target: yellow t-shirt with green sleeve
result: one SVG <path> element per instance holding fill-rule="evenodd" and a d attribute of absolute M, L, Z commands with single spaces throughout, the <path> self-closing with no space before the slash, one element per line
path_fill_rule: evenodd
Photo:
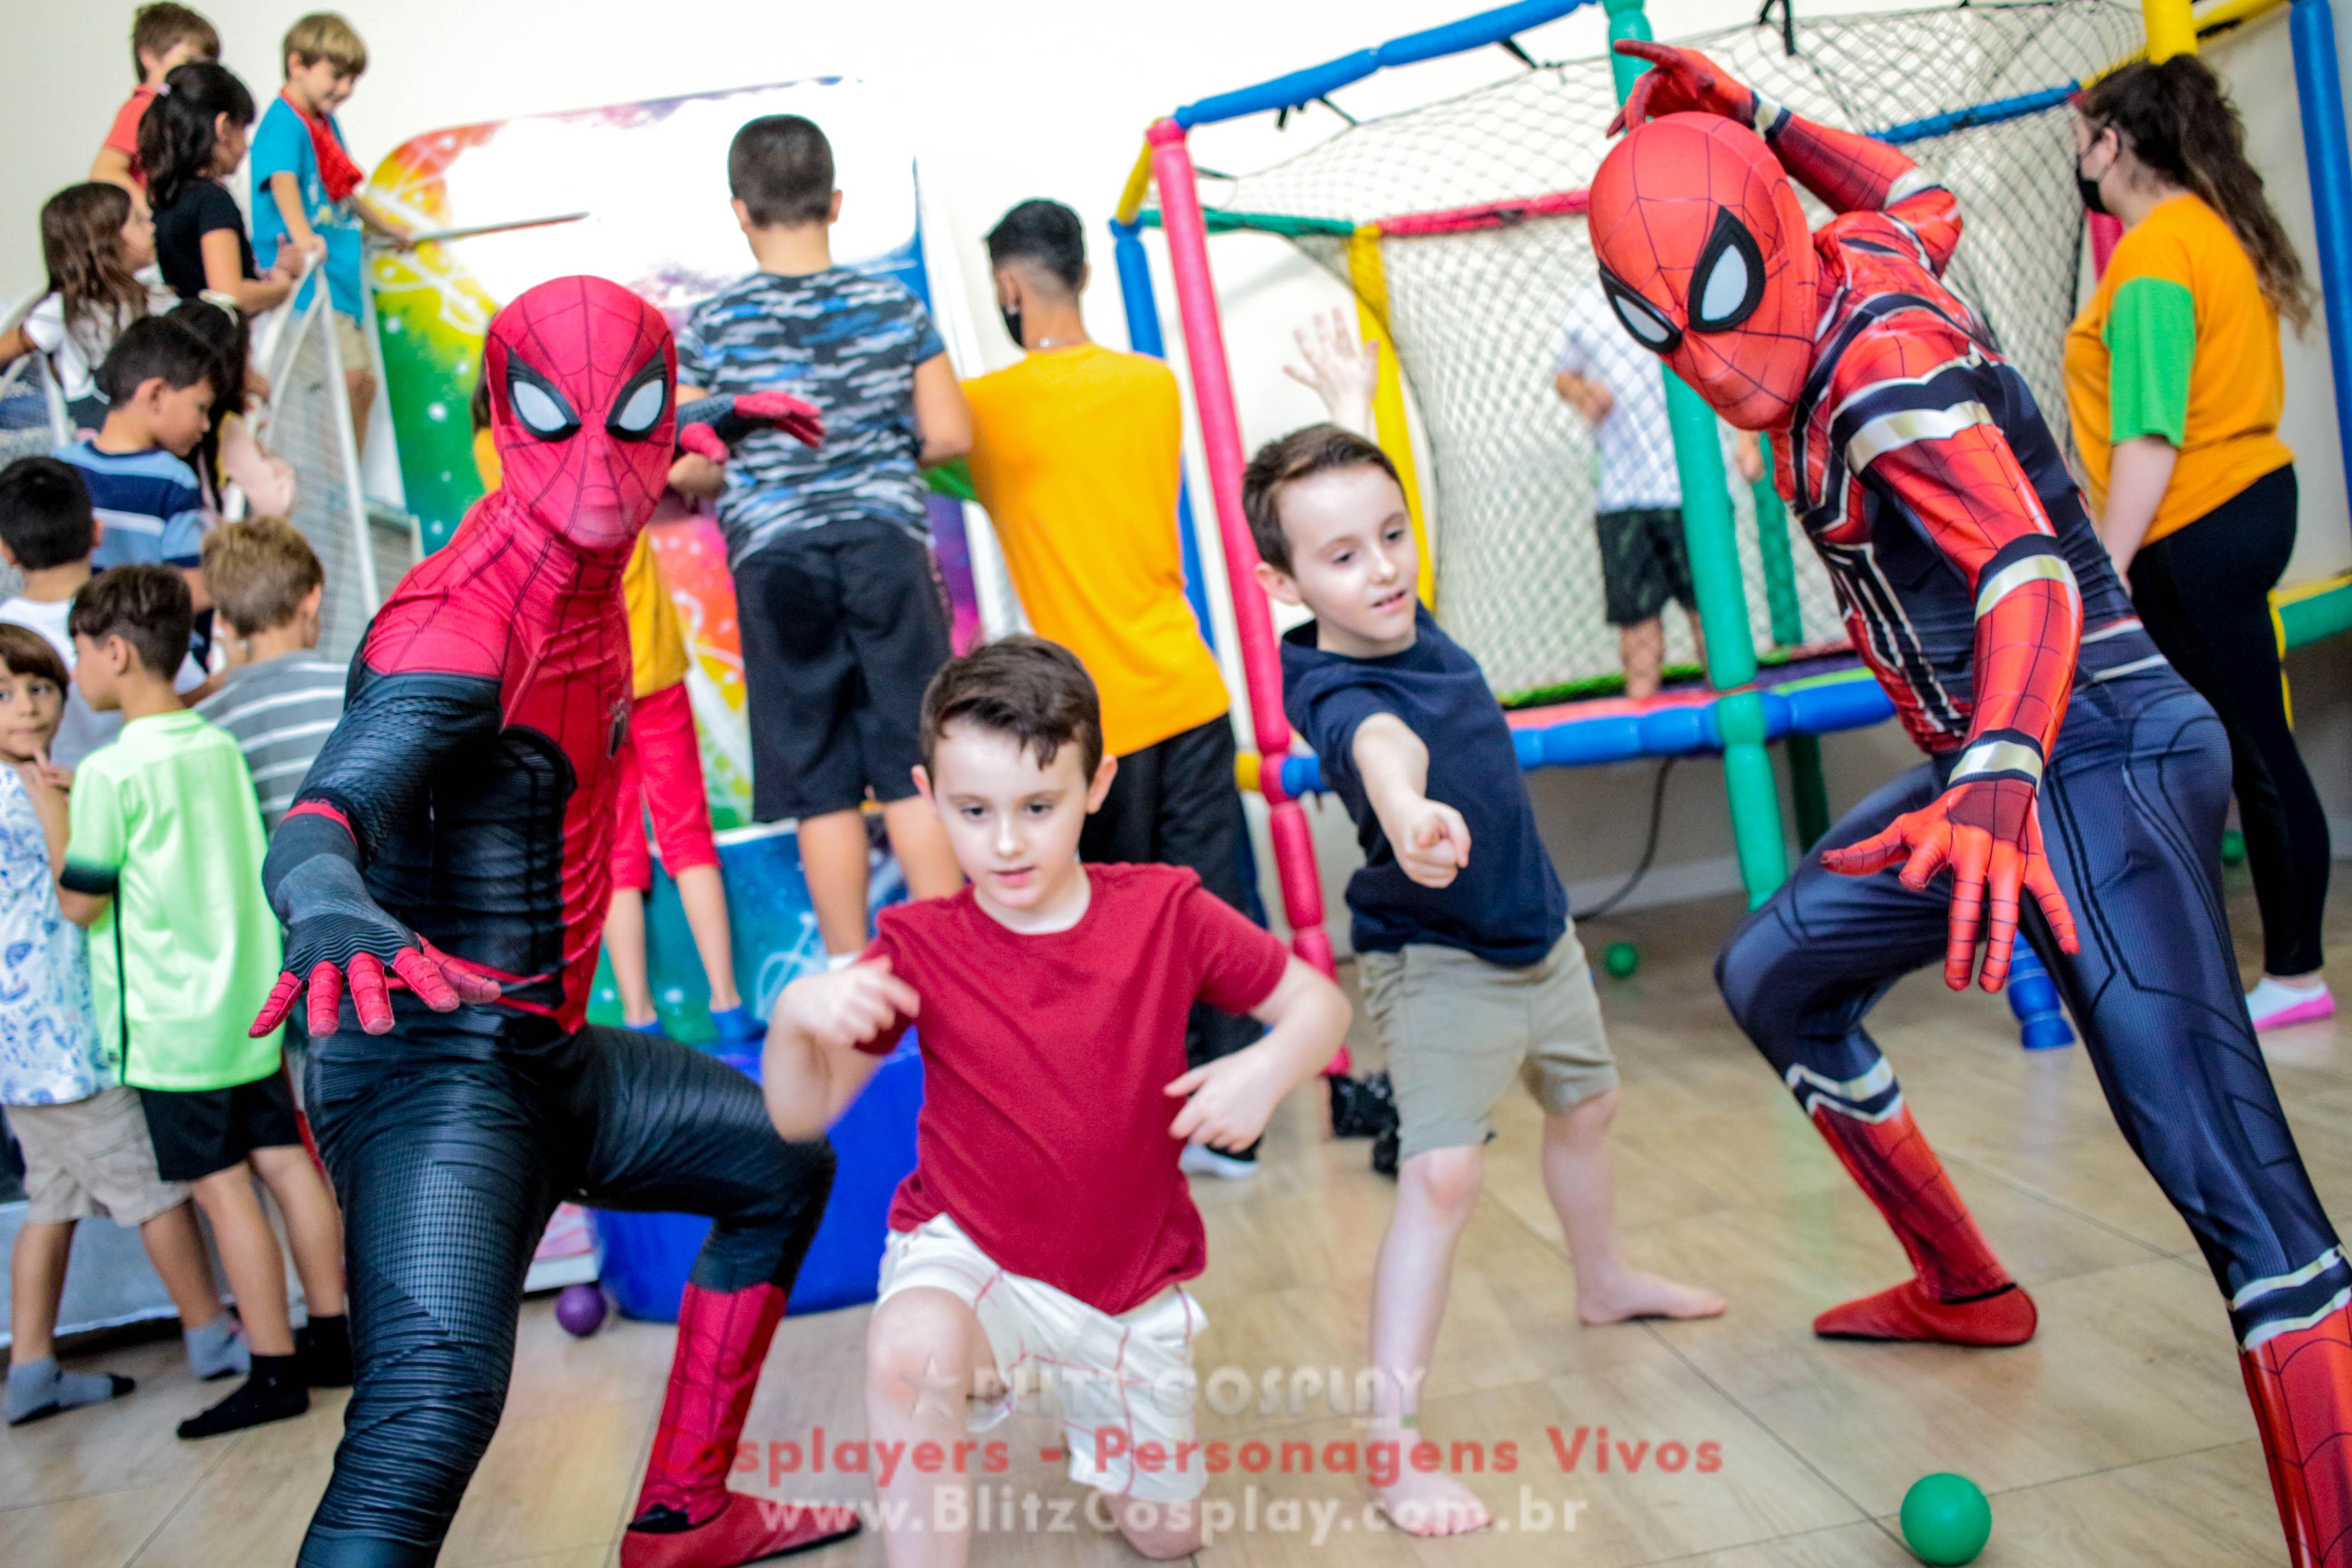
<path fill-rule="evenodd" d="M 61 886 L 110 900 L 89 935 L 93 1004 L 102 1035 L 120 1051 L 122 1082 L 136 1088 L 181 1091 L 217 1089 L 252 1082 L 278 1069 L 281 1032 L 253 1039 L 247 1032 L 278 978 L 281 962 L 279 926 L 261 890 L 261 869 L 266 842 L 253 784 L 236 740 L 193 711 L 183 710 L 129 721 L 117 740 L 91 753 L 77 770 L 69 803 L 69 836 Z"/>
<path fill-rule="evenodd" d="M 2065 384 L 2073 429 L 2095 502 L 2104 510 L 2114 445 L 2140 437 L 2161 436 L 2179 450 L 2176 468 L 2144 541 L 2150 543 L 2202 517 L 2264 475 L 2293 462 L 2293 452 L 2276 434 L 2284 398 L 2278 319 L 2261 290 L 2252 263 L 2224 218 L 2195 195 L 2182 195 L 2163 202 L 2118 242 L 2093 299 L 2071 327 L 2064 347 Z"/>
<path fill-rule="evenodd" d="M 1177 509 L 1181 470 L 1181 414 L 1176 379 L 1163 362 L 1089 343 L 1032 353 L 1012 367 L 963 383 L 975 429 L 969 464 L 977 498 L 991 518 L 1028 621 L 1039 635 L 1072 649 L 1098 688 L 1107 750 L 1115 756 L 1131 753 L 1221 717 L 1230 705 L 1222 678 L 1185 596 Z"/>

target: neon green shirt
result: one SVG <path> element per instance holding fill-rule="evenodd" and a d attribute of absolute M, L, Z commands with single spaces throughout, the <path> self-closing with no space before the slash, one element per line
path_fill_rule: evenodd
<path fill-rule="evenodd" d="M 236 741 L 191 710 L 131 720 L 117 740 L 91 753 L 79 767 L 71 792 L 65 888 L 111 899 L 89 935 L 92 995 L 101 1032 L 119 1047 L 123 1082 L 137 1088 L 183 1091 L 215 1089 L 254 1081 L 278 1069 L 281 1058 L 279 1032 L 251 1039 L 247 1030 L 276 981 L 280 964 L 279 928 L 259 885 L 265 840 L 253 786 Z"/>

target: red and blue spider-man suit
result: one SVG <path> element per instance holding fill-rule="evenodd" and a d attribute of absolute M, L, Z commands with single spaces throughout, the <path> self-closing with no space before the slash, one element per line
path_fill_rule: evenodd
<path fill-rule="evenodd" d="M 2219 883 L 2219 846 L 2231 775 L 2226 739 L 2210 708 L 2168 666 L 2140 627 L 2032 396 L 1978 316 L 1940 280 L 1961 233 L 1956 201 L 1891 147 L 1801 120 L 1685 50 L 1633 43 L 1620 49 L 1656 62 L 1627 99 L 1624 137 L 1593 180 L 1590 222 L 1605 289 L 1625 326 L 1734 425 L 1773 433 L 1779 489 L 1797 511 L 1835 584 L 1853 640 L 1930 761 L 1864 801 L 1727 944 L 1717 976 L 1730 1008 L 1905 1245 L 1916 1278 L 1821 1316 L 1823 1335 L 2008 1345 L 2031 1337 L 2036 1311 L 1989 1247 L 1913 1119 L 1863 1019 L 1895 979 L 1940 957 L 1954 988 L 1969 984 L 1981 924 L 1990 938 L 1981 983 L 2000 986 L 2020 921 L 2065 996 L 2124 1133 L 2189 1225 L 2225 1296 L 2294 1563 L 2352 1563 L 2352 1276 L 2295 1150 L 2244 1009 Z M 1809 235 L 1790 174 L 1839 216 Z"/>
<path fill-rule="evenodd" d="M 725 1489 L 740 1428 L 774 1328 L 825 1204 L 835 1160 L 826 1143 L 789 1145 L 775 1134 L 752 1080 L 712 1058 L 644 1033 L 583 1026 L 608 889 L 616 753 L 628 724 L 631 666 L 620 579 L 633 543 L 661 494 L 677 432 L 672 336 L 659 313 L 616 284 L 572 277 L 530 289 L 492 321 L 484 358 L 505 484 L 475 506 L 451 542 L 406 576 L 377 614 L 352 670 L 346 710 L 271 845 L 264 882 L 288 930 L 286 972 L 257 1027 L 270 1026 L 306 991 L 312 1039 L 309 1110 L 344 1211 L 356 1380 L 332 1476 L 299 1554 L 305 1568 L 400 1568 L 432 1563 L 506 1400 L 525 1270 L 557 1202 L 711 1215 L 716 1222 L 687 1287 L 664 1411 L 622 1562 L 631 1568 L 727 1568 L 856 1529 L 838 1510 L 792 1510 Z M 795 424 L 803 405 L 744 398 L 731 413 Z M 688 426 L 682 444 L 724 455 L 711 427 Z"/>

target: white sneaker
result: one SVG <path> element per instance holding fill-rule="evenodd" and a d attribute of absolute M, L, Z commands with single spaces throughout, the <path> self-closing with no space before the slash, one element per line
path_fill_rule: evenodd
<path fill-rule="evenodd" d="M 1188 1173 L 1214 1176 L 1225 1180 L 1245 1180 L 1257 1173 L 1258 1166 L 1255 1158 L 1242 1158 L 1224 1153 L 1202 1144 L 1187 1143 L 1180 1156 L 1180 1168 Z"/>
<path fill-rule="evenodd" d="M 2325 1020 L 2335 1016 L 2333 996 L 2324 983 L 2313 987 L 2292 987 L 2265 975 L 2245 997 L 2254 1027 L 2260 1031 Z"/>

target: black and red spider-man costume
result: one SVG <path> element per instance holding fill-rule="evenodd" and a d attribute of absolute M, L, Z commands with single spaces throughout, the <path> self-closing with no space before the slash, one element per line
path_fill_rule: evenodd
<path fill-rule="evenodd" d="M 1948 984 L 1967 985 L 1985 926 L 1984 986 L 1999 988 L 2020 922 L 2064 994 L 2124 1134 L 2189 1225 L 2225 1296 L 2294 1563 L 2352 1563 L 2352 1271 L 2304 1171 L 2249 1022 L 2222 907 L 2218 853 L 2231 777 L 2228 743 L 2210 709 L 2168 666 L 2140 626 L 2032 396 L 1979 319 L 1940 279 L 1961 232 L 1956 201 L 1891 147 L 1801 120 L 1687 51 L 1634 43 L 1620 49 L 1656 62 L 1627 99 L 1624 137 L 1594 178 L 1590 221 L 1605 288 L 1624 324 L 1733 424 L 1774 434 L 1778 488 L 1795 508 L 1835 584 L 1853 640 L 1930 761 L 1864 801 L 1727 944 L 1717 974 L 1728 1005 L 1906 1247 L 1916 1278 L 1822 1315 L 1816 1331 L 1837 1336 L 2008 1345 L 2032 1336 L 2036 1311 L 1989 1247 L 1916 1123 L 1863 1020 L 1895 979 L 1942 956 Z M 1790 174 L 1840 216 L 1809 235 Z"/>
<path fill-rule="evenodd" d="M 285 973 L 256 1028 L 269 1026 L 306 992 L 312 1039 L 309 1109 L 345 1214 L 355 1382 L 333 1475 L 299 1553 L 305 1568 L 430 1564 L 500 1415 L 511 1368 L 520 1291 L 535 1245 L 558 1201 L 709 1215 L 716 1221 L 687 1287 L 664 1411 L 622 1562 L 631 1568 L 726 1568 L 855 1530 L 838 1510 L 796 1511 L 725 1489 L 743 1418 L 793 1280 L 821 1216 L 834 1168 L 830 1146 L 782 1142 L 751 1080 L 714 1058 L 653 1036 L 583 1026 L 608 894 L 615 756 L 629 721 L 630 655 L 620 583 L 627 555 L 660 494 L 673 457 L 675 355 L 667 323 L 634 294 L 602 279 L 572 277 L 530 289 L 492 321 L 484 356 L 505 485 L 475 506 L 449 544 L 406 575 L 376 616 L 352 668 L 345 711 L 269 849 L 264 884 L 289 930 Z M 730 412 L 794 426 L 804 405 L 744 398 Z M 688 426 L 680 445 L 724 456 L 711 427 Z"/>

